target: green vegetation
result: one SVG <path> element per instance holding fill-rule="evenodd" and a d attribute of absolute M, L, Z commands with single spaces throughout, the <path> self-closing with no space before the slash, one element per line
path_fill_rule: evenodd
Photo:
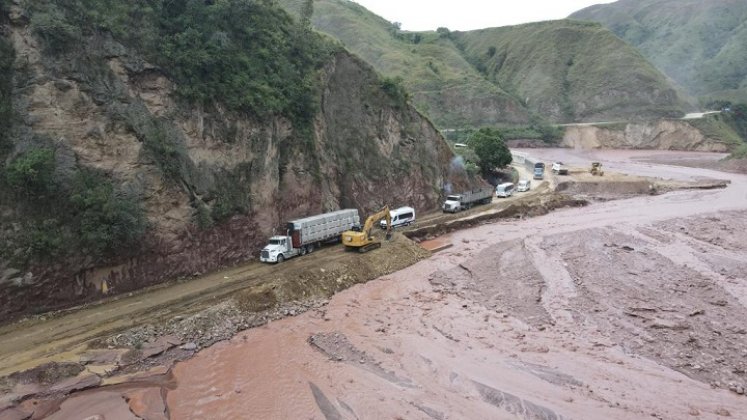
<path fill-rule="evenodd" d="M 69 203 L 72 209 L 72 215 L 77 223 L 77 239 L 82 248 L 98 256 L 112 253 L 116 249 L 136 246 L 145 233 L 147 227 L 143 212 L 138 202 L 132 198 L 115 191 L 110 181 L 102 175 L 89 170 L 80 170 L 75 176 L 69 198 Z"/>
<path fill-rule="evenodd" d="M 741 145 L 735 149 L 729 157 L 731 159 L 747 159 L 747 144 L 743 144 Z"/>
<path fill-rule="evenodd" d="M 188 155 L 184 137 L 170 122 L 171 115 L 156 117 L 140 102 L 127 100 L 121 85 L 112 80 L 113 76 L 105 58 L 110 53 L 105 48 L 118 48 L 99 41 L 110 33 L 116 41 L 129 48 L 130 56 L 156 64 L 174 84 L 183 109 L 192 109 L 197 105 L 209 114 L 233 115 L 237 118 L 264 121 L 281 116 L 292 122 L 293 134 L 280 150 L 281 172 L 288 156 L 300 151 L 308 155 L 316 152 L 309 147 L 313 132 L 313 120 L 319 109 L 319 70 L 342 46 L 312 30 L 310 20 L 314 7 L 313 0 L 303 0 L 301 20 L 296 21 L 272 0 L 173 1 L 163 0 L 125 2 L 110 0 L 25 1 L 32 31 L 42 43 L 45 54 L 65 71 L 80 74 L 82 88 L 104 105 L 112 119 L 122 124 L 142 142 L 145 155 L 154 161 L 169 184 L 184 190 L 192 199 L 198 225 L 206 227 L 250 208 L 250 194 L 243 185 L 248 185 L 248 169 L 239 167 L 213 176 L 207 186 L 201 184 L 202 174 Z M 407 103 L 407 94 L 398 78 L 384 78 L 381 87 L 396 107 Z M 115 227 L 110 231 L 86 227 L 83 238 L 104 238 L 121 236 Z M 195 185 L 202 185 L 205 202 L 195 196 Z M 91 49 L 79 48 L 92 40 L 97 47 Z M 228 121 L 214 121 L 216 127 L 230 126 Z M 113 218 L 97 218 L 97 226 Z M 237 136 L 217 136 L 229 140 Z"/>
<path fill-rule="evenodd" d="M 108 257 L 118 249 L 134 249 L 147 231 L 147 223 L 142 208 L 136 198 L 116 190 L 110 179 L 103 174 L 87 169 L 76 169 L 68 182 L 56 175 L 54 150 L 43 148 L 33 149 L 14 158 L 5 169 L 5 181 L 16 196 L 17 203 L 25 213 L 25 226 L 12 237 L 0 251 L 2 256 L 22 263 L 49 257 L 61 257 L 77 249 L 95 257 Z M 20 254 L 8 254 L 13 248 L 26 250 Z"/>
<path fill-rule="evenodd" d="M 673 117 L 682 116 L 687 105 L 662 74 L 637 52 L 599 24 L 568 21 L 551 21 L 499 28 L 494 28 L 465 32 L 453 32 L 451 36 L 466 58 L 491 81 L 509 89 L 537 114 L 556 122 L 595 121 L 636 117 Z"/>
<path fill-rule="evenodd" d="M 411 93 L 413 104 L 440 128 L 455 128 L 497 126 L 519 126 L 516 137 L 549 138 L 558 134 L 541 130 L 526 131 L 522 126 L 535 125 L 534 120 L 557 122 L 589 121 L 637 117 L 680 116 L 687 105 L 665 78 L 636 51 L 599 25 L 565 21 L 549 22 L 465 32 L 451 31 L 447 28 L 423 32 L 404 32 L 394 23 L 389 22 L 348 0 L 316 0 L 312 22 L 315 28 L 340 40 L 347 48 L 367 61 L 386 77 L 401 77 L 405 88 Z M 303 0 L 278 0 L 292 12 L 299 15 Z"/>
<path fill-rule="evenodd" d="M 365 60 L 384 76 L 391 79 L 400 77 L 415 106 L 427 115 L 439 127 L 450 128 L 479 126 L 493 124 L 498 120 L 510 123 L 525 123 L 528 119 L 528 112 L 519 101 L 500 87 L 488 81 L 465 60 L 449 38 L 447 29 L 443 28 L 436 32 L 404 32 L 396 25 L 370 12 L 355 2 L 344 0 L 315 0 L 312 24 L 318 30 L 340 40 L 348 49 Z M 300 14 L 303 0 L 279 0 L 280 4 L 296 15 Z"/>
<path fill-rule="evenodd" d="M 338 48 L 303 25 L 294 21 L 270 0 L 230 0 L 211 2 L 200 0 L 175 1 L 124 2 L 112 0 L 69 0 L 63 9 L 50 1 L 35 2 L 31 9 L 31 27 L 51 52 L 68 53 L 79 38 L 101 31 L 110 31 L 117 39 L 141 52 L 151 61 L 161 66 L 177 84 L 179 94 L 185 101 L 210 106 L 219 103 L 231 110 L 249 113 L 258 118 L 280 115 L 286 116 L 298 125 L 309 124 L 316 112 L 315 71 Z"/>
<path fill-rule="evenodd" d="M 508 165 L 512 162 L 512 156 L 509 149 L 505 144 L 499 132 L 496 130 L 488 128 L 482 128 L 473 133 L 468 142 L 469 146 L 473 149 L 477 159 L 477 164 L 484 175 L 490 174 L 498 168 L 502 168 Z"/>
<path fill-rule="evenodd" d="M 44 149 L 34 149 L 14 159 L 5 169 L 6 182 L 17 193 L 22 196 L 33 199 L 38 199 L 43 198 L 56 191 L 57 186 L 54 177 L 55 164 L 54 153 L 51 149 L 42 148 Z"/>
<path fill-rule="evenodd" d="M 540 140 L 546 143 L 551 144 L 559 142 L 563 137 L 565 132 L 564 128 L 559 126 L 546 124 L 539 121 L 539 119 L 533 119 L 533 123 L 529 125 L 503 126 L 491 127 L 498 131 L 504 140 Z M 468 128 L 466 129 L 457 129 L 451 130 L 445 133 L 446 139 L 456 143 L 466 143 L 476 130 Z"/>
<path fill-rule="evenodd" d="M 738 145 L 743 143 L 743 139 L 735 129 L 735 123 L 732 117 L 728 115 L 716 114 L 711 114 L 699 119 L 688 120 L 687 122 L 697 128 L 705 136 L 730 145 Z"/>
<path fill-rule="evenodd" d="M 397 77 L 393 78 L 383 77 L 380 83 L 380 87 L 389 97 L 392 101 L 394 106 L 398 108 L 404 107 L 409 99 L 409 95 L 403 85 L 403 81 L 401 77 Z"/>
<path fill-rule="evenodd" d="M 747 27 L 744 23 L 747 18 L 747 2 L 724 0 L 639 0 L 635 1 L 622 1 L 589 7 L 573 14 L 570 18 L 600 22 L 620 37 L 639 49 L 654 65 L 685 88 L 689 94 L 699 97 L 703 103 L 716 99 L 724 99 L 740 102 L 747 101 Z"/>

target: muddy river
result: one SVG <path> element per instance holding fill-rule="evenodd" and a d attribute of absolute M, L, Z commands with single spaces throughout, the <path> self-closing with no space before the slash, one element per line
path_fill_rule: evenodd
<path fill-rule="evenodd" d="M 587 207 L 562 210 L 531 219 L 503 221 L 460 231 L 441 239 L 453 245 L 404 270 L 338 293 L 322 308 L 238 333 L 233 339 L 213 345 L 174 367 L 168 385 L 147 383 L 125 389 L 99 389 L 72 396 L 49 418 L 296 419 L 618 419 L 747 418 L 747 398 L 739 393 L 747 384 L 747 277 L 747 176 L 654 163 L 656 159 L 692 159 L 692 154 L 666 152 L 533 150 L 526 153 L 585 166 L 590 159 L 602 161 L 607 170 L 679 180 L 710 178 L 730 179 L 731 185 L 724 189 L 682 191 L 593 204 Z"/>

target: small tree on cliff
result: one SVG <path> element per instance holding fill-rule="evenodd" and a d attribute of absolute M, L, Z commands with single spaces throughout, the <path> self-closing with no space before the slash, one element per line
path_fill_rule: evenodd
<path fill-rule="evenodd" d="M 468 142 L 478 158 L 478 165 L 484 175 L 491 173 L 496 169 L 504 167 L 512 162 L 512 156 L 502 137 L 498 131 L 490 128 L 482 128 L 474 133 L 471 137 Z"/>

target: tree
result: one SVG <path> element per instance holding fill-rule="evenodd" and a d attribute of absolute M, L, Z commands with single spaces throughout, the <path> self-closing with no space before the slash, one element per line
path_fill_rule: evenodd
<path fill-rule="evenodd" d="M 469 146 L 473 149 L 478 159 L 478 165 L 484 175 L 494 171 L 495 169 L 504 167 L 512 162 L 512 157 L 510 152 L 503 139 L 498 131 L 490 128 L 482 128 L 474 133 L 468 142 Z"/>

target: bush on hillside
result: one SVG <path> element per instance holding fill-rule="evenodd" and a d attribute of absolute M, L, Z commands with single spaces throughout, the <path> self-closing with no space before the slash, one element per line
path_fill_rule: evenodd
<path fill-rule="evenodd" d="M 69 200 L 77 231 L 76 231 L 80 246 L 97 256 L 101 256 L 112 252 L 118 249 L 125 249 L 137 246 L 139 241 L 144 235 L 147 228 L 147 222 L 142 209 L 137 201 L 132 197 L 117 192 L 110 181 L 101 175 L 87 170 L 81 170 L 76 174 Z"/>
<path fill-rule="evenodd" d="M 19 195 L 36 199 L 46 196 L 56 190 L 56 185 L 54 177 L 55 164 L 54 153 L 51 149 L 43 148 L 32 150 L 21 155 L 12 160 L 5 170 L 6 183 Z"/>

